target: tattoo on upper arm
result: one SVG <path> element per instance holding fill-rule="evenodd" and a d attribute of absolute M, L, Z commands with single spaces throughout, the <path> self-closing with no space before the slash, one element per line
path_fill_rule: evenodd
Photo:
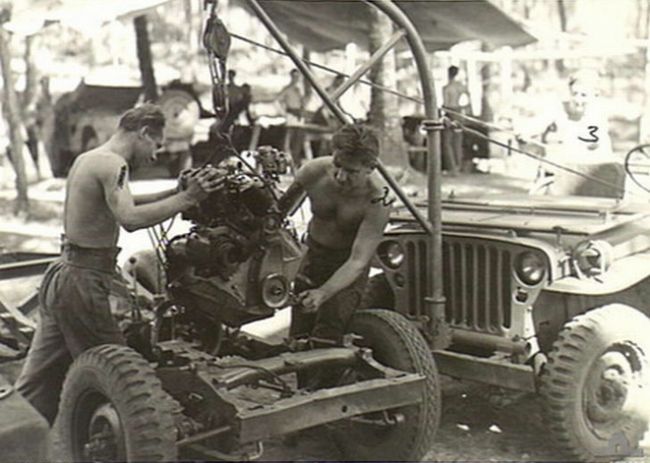
<path fill-rule="evenodd" d="M 395 199 L 394 197 L 389 197 L 389 195 L 390 191 L 388 187 L 384 186 L 383 189 L 383 193 L 381 196 L 371 199 L 371 204 L 374 204 L 381 203 L 382 206 L 387 207 L 391 206 L 394 203 Z"/>
<path fill-rule="evenodd" d="M 120 188 L 120 189 L 124 187 L 126 178 L 127 170 L 127 169 L 126 165 L 123 165 L 120 169 L 120 171 L 118 175 L 117 183 L 117 187 Z"/>

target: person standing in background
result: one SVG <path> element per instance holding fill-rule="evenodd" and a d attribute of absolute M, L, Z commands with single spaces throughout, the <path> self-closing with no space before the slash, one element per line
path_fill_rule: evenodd
<path fill-rule="evenodd" d="M 278 94 L 276 99 L 281 105 L 285 115 L 286 120 L 287 132 L 285 137 L 284 150 L 290 152 L 295 166 L 299 166 L 301 163 L 302 138 L 299 131 L 296 127 L 304 123 L 303 115 L 304 111 L 304 96 L 300 86 L 300 73 L 297 69 L 293 69 L 290 73 L 290 81 Z"/>
<path fill-rule="evenodd" d="M 457 120 L 462 123 L 463 121 L 457 115 L 469 113 L 469 92 L 466 86 L 457 80 L 459 69 L 456 65 L 448 67 L 448 82 L 443 88 L 443 108 L 447 117 L 452 120 Z M 464 157 L 462 148 L 463 138 L 463 134 L 461 128 L 453 128 L 443 131 L 443 145 L 444 149 L 443 164 L 444 169 L 456 174 L 463 165 Z"/>
<path fill-rule="evenodd" d="M 569 77 L 568 84 L 569 96 L 558 103 L 545 120 L 541 140 L 545 150 L 544 157 L 554 164 L 541 163 L 534 185 L 531 189 L 532 194 L 563 194 L 604 197 L 623 197 L 625 175 L 622 163 L 614 155 L 606 111 L 601 101 L 598 86 L 598 74 L 595 70 L 584 69 L 578 71 Z M 560 165 L 599 179 L 611 186 L 576 175 L 559 168 Z"/>

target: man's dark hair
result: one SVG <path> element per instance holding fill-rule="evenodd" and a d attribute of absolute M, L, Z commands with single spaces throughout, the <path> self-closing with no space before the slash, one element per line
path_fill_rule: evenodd
<path fill-rule="evenodd" d="M 449 80 L 454 79 L 458 74 L 459 70 L 460 69 L 456 66 L 453 65 L 448 67 L 448 78 Z"/>
<path fill-rule="evenodd" d="M 333 150 L 338 152 L 344 156 L 349 156 L 358 159 L 365 165 L 371 167 L 376 167 L 379 151 L 379 140 L 375 131 L 370 127 L 360 124 L 347 124 L 342 127 L 333 135 L 332 142 Z"/>
<path fill-rule="evenodd" d="M 121 129 L 128 132 L 137 131 L 144 127 L 148 127 L 153 133 L 162 132 L 165 124 L 165 118 L 164 114 L 159 106 L 149 103 L 144 103 L 144 104 L 128 110 L 121 117 L 118 126 Z"/>

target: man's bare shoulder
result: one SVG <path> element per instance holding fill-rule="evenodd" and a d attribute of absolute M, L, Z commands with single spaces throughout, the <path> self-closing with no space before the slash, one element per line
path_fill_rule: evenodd
<path fill-rule="evenodd" d="M 379 192 L 383 192 L 385 188 L 389 188 L 388 184 L 381 174 L 380 174 L 378 170 L 374 170 L 369 178 L 371 191 L 374 193 Z"/>
<path fill-rule="evenodd" d="M 115 173 L 124 170 L 126 175 L 127 164 L 124 158 L 109 150 L 99 147 L 95 149 L 82 154 L 76 158 L 73 167 L 76 174 L 95 176 L 101 179 L 105 179 L 113 177 Z"/>
<path fill-rule="evenodd" d="M 298 172 L 297 179 L 302 185 L 308 185 L 313 183 L 327 174 L 332 164 L 331 156 L 324 156 L 309 160 L 304 163 Z"/>
<path fill-rule="evenodd" d="M 375 170 L 369 178 L 369 185 L 368 196 L 371 200 L 371 204 L 375 205 L 376 204 L 385 207 L 391 206 L 396 201 L 396 196 L 388 184 L 379 172 Z"/>

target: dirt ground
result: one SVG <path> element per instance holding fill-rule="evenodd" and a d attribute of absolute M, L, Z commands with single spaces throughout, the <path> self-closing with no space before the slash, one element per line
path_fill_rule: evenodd
<path fill-rule="evenodd" d="M 515 393 L 475 383 L 460 381 L 443 376 L 442 383 L 443 408 L 441 423 L 434 446 L 425 459 L 432 461 L 458 462 L 463 461 L 561 461 L 548 439 L 548 433 L 541 417 L 542 405 L 536 395 Z M 60 210 L 60 201 L 46 198 L 36 210 L 44 216 L 30 225 L 41 225 L 45 222 L 47 231 L 38 236 L 29 235 L 30 224 L 12 219 L 6 215 L 8 208 L 5 200 L 0 199 L 0 245 L 6 250 L 52 251 L 57 249 L 58 223 L 56 218 Z M 301 433 L 295 438 L 277 438 L 265 443 L 265 451 L 262 459 L 266 461 L 336 461 L 344 458 L 320 428 Z M 501 174 L 494 175 L 474 174 L 446 180 L 443 190 L 448 194 L 453 190 L 455 194 L 462 194 L 480 188 L 482 192 L 494 190 L 518 192 L 525 191 L 527 184 L 526 179 L 509 177 L 506 182 Z M 20 284 L 0 285 L 0 297 L 4 302 L 15 303 L 23 298 L 34 286 L 34 280 L 26 280 Z M 0 365 L 0 372 L 13 381 L 19 370 L 21 362 L 6 362 Z M 131 246 L 135 240 L 139 245 L 146 244 L 146 235 L 128 235 Z M 650 457 L 629 460 L 650 462 Z M 650 456 L 650 445 L 644 449 L 646 454 Z M 56 444 L 52 460 L 57 459 Z M 416 185 L 411 191 L 418 191 Z"/>

